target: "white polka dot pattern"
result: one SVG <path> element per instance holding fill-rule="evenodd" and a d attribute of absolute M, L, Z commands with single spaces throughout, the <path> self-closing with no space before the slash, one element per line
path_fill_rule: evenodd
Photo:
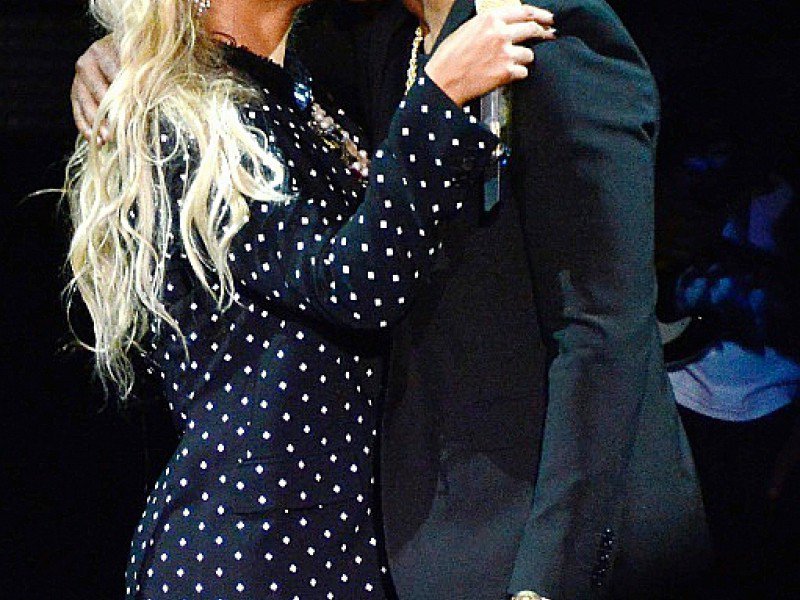
<path fill-rule="evenodd" d="M 221 313 L 196 282 L 174 233 L 163 298 L 187 337 L 188 357 L 176 336 L 155 326 L 148 357 L 151 373 L 160 380 L 181 435 L 179 445 L 151 493 L 134 538 L 126 576 L 127 598 L 355 599 L 383 596 L 381 562 L 372 507 L 372 464 L 376 427 L 375 403 L 380 386 L 381 331 L 401 317 L 437 249 L 439 225 L 458 214 L 463 179 L 474 177 L 488 160 L 495 139 L 422 77 L 395 117 L 388 141 L 375 153 L 367 189 L 345 169 L 340 157 L 317 137 L 290 96 L 267 86 L 263 105 L 243 107 L 250 124 L 268 132 L 288 169 L 287 189 L 294 198 L 285 205 L 251 203 L 251 219 L 232 245 L 230 261 L 240 295 L 234 307 Z M 191 170 L 192 160 L 187 156 L 176 177 Z"/>

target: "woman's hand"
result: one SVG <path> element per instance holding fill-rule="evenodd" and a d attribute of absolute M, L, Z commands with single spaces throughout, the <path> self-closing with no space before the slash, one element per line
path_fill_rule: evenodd
<path fill-rule="evenodd" d="M 534 61 L 534 50 L 518 44 L 531 39 L 555 40 L 552 12 L 525 5 L 491 10 L 473 17 L 442 42 L 425 67 L 426 73 L 459 107 L 497 88 L 528 76 L 528 64 Z"/>
<path fill-rule="evenodd" d="M 71 99 L 75 124 L 84 137 L 89 139 L 92 133 L 94 121 L 100 104 L 119 70 L 119 59 L 117 50 L 111 37 L 107 36 L 93 44 L 79 59 L 76 64 L 76 74 L 71 91 Z M 107 126 L 102 123 L 99 130 L 99 143 L 104 143 L 108 141 L 109 133 Z"/>

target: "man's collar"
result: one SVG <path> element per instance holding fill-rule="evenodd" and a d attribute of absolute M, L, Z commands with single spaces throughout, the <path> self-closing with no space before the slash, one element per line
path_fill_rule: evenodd
<path fill-rule="evenodd" d="M 443 40 L 453 33 L 459 27 L 471 17 L 475 14 L 475 9 L 474 0 L 455 0 L 447 17 L 433 49 L 434 52 Z"/>

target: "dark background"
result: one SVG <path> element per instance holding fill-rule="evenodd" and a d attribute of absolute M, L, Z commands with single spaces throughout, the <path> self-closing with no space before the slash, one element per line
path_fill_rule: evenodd
<path fill-rule="evenodd" d="M 129 540 L 151 480 L 172 448 L 173 438 L 165 418 L 122 415 L 112 406 L 104 410 L 101 390 L 91 380 L 90 355 L 62 349 L 70 340 L 60 293 L 65 281 L 62 270 L 67 241 L 65 222 L 53 195 L 21 200 L 32 191 L 61 185 L 64 161 L 75 141 L 67 96 L 76 58 L 96 35 L 81 0 L 3 0 L 0 9 L 0 156 L 2 307 L 2 413 L 2 453 L 0 591 L 5 599 L 108 599 L 120 597 Z M 727 0 L 611 0 L 650 61 L 661 87 L 664 114 L 660 167 L 665 174 L 678 158 L 721 140 L 732 140 L 757 160 L 777 154 L 796 159 L 799 133 L 797 63 L 800 29 L 790 17 L 794 2 Z M 149 431 L 148 444 L 143 443 L 143 423 Z M 324 65 L 311 65 L 319 71 L 324 80 Z"/>

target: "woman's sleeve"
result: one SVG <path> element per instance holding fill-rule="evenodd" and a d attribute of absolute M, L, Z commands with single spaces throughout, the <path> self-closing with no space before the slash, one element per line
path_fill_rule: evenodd
<path fill-rule="evenodd" d="M 251 220 L 236 237 L 229 258 L 241 295 L 252 301 L 275 302 L 335 324 L 360 328 L 380 328 L 389 326 L 404 314 L 415 288 L 430 266 L 440 244 L 440 225 L 458 215 L 471 181 L 480 178 L 498 140 L 427 78 L 422 75 L 395 113 L 388 137 L 374 155 L 364 202 L 354 204 L 353 213 L 342 215 L 320 199 L 298 198 L 286 204 L 251 203 Z"/>

